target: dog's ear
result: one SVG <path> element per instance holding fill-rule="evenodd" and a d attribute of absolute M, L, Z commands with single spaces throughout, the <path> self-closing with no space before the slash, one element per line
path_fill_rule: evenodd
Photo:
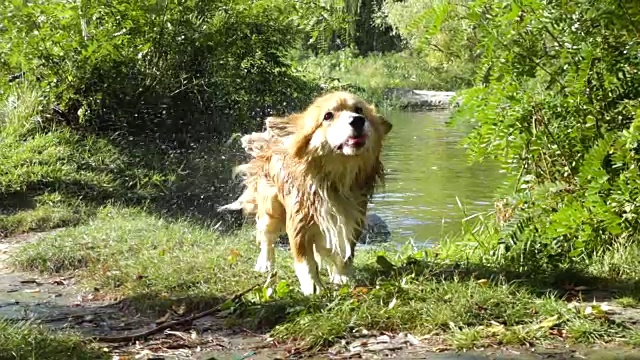
<path fill-rule="evenodd" d="M 304 114 L 293 114 L 285 117 L 268 117 L 265 121 L 268 132 L 272 135 L 280 138 L 285 142 L 288 152 L 297 158 L 302 158 L 314 133 L 305 128 Z"/>
<path fill-rule="evenodd" d="M 309 133 L 307 134 L 302 134 L 298 136 L 294 137 L 291 143 L 290 151 L 292 155 L 296 158 L 303 158 L 308 148 L 310 142 L 313 136 L 313 133 Z"/>
<path fill-rule="evenodd" d="M 268 117 L 265 121 L 267 130 L 272 134 L 277 137 L 285 137 L 290 135 L 294 133 L 295 125 L 291 123 L 289 117 Z"/>
<path fill-rule="evenodd" d="M 384 135 L 386 135 L 392 130 L 393 126 L 385 117 L 380 115 L 379 118 L 383 129 Z"/>
<path fill-rule="evenodd" d="M 291 126 L 290 128 L 293 135 L 290 139 L 289 144 L 289 151 L 295 158 L 302 158 L 305 156 L 314 133 L 317 129 L 317 125 L 305 121 L 305 114 L 296 114 L 289 116 L 288 122 Z"/>

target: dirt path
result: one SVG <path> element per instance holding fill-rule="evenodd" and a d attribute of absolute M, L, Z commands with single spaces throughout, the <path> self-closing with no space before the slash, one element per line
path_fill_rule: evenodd
<path fill-rule="evenodd" d="M 506 349 L 460 353 L 451 352 L 439 347 L 434 339 L 418 339 L 408 334 L 362 334 L 361 338 L 337 346 L 331 351 L 312 357 L 297 352 L 295 347 L 270 341 L 264 336 L 243 331 L 232 331 L 222 325 L 223 319 L 213 316 L 196 320 L 189 331 L 169 330 L 146 341 L 130 345 L 103 344 L 116 359 L 136 354 L 138 359 L 177 359 L 228 360 L 253 359 L 257 360 L 306 358 L 310 359 L 345 358 L 377 358 L 459 360 L 482 359 L 572 359 L 584 358 L 613 359 L 635 358 L 621 351 L 585 349 Z M 83 292 L 76 286 L 74 277 L 48 277 L 16 271 L 7 266 L 7 261 L 18 247 L 37 240 L 42 234 L 28 234 L 0 240 L 0 317 L 14 321 L 37 320 L 54 329 L 69 329 L 87 336 L 122 335 L 149 329 L 157 325 L 159 319 L 150 319 L 133 312 L 125 303 L 110 303 L 93 299 L 91 292 Z M 634 321 L 640 318 L 640 312 L 621 311 L 622 315 Z"/>

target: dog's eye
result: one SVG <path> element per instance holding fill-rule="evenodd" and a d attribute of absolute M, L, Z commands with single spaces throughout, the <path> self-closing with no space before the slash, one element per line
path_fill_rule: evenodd
<path fill-rule="evenodd" d="M 362 115 L 363 113 L 363 108 L 358 106 L 356 107 L 355 108 L 355 112 L 358 114 Z"/>
<path fill-rule="evenodd" d="M 332 112 L 328 112 L 324 114 L 323 120 L 326 121 L 331 121 L 329 120 L 333 119 L 334 115 Z"/>

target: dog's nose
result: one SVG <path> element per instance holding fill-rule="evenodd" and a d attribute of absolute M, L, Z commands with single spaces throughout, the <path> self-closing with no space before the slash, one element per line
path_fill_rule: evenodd
<path fill-rule="evenodd" d="M 353 117 L 350 123 L 350 124 L 355 131 L 359 133 L 363 131 L 365 123 L 365 119 L 364 116 L 358 115 Z"/>

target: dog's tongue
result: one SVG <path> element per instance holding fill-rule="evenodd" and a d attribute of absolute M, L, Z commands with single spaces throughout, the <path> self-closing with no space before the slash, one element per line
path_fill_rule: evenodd
<path fill-rule="evenodd" d="M 347 139 L 347 143 L 350 145 L 356 145 L 364 143 L 366 138 L 365 136 L 361 136 L 359 137 L 350 137 Z"/>

